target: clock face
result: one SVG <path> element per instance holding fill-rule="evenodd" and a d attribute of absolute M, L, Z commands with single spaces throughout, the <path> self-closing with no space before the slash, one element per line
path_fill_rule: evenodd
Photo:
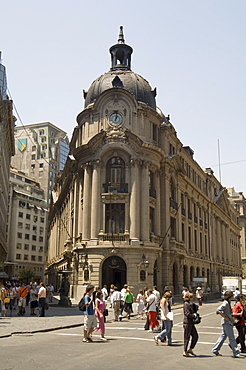
<path fill-rule="evenodd" d="M 123 120 L 123 118 L 121 114 L 119 113 L 115 112 L 111 114 L 109 118 L 110 123 L 116 126 L 118 126 L 122 124 Z"/>

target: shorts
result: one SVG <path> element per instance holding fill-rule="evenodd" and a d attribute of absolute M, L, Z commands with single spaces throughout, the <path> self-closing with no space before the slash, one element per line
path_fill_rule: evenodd
<path fill-rule="evenodd" d="M 92 315 L 84 315 L 84 330 L 88 332 L 89 330 L 94 328 L 97 327 L 97 320 L 94 314 Z"/>
<path fill-rule="evenodd" d="M 18 306 L 21 307 L 25 307 L 26 305 L 26 298 L 24 298 L 20 297 L 19 299 Z"/>

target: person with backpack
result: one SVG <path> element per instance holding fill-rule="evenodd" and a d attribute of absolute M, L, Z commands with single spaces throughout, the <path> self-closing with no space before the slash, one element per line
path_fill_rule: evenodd
<path fill-rule="evenodd" d="M 218 307 L 216 313 L 221 315 L 222 317 L 222 322 L 221 320 L 222 328 L 222 332 L 220 336 L 212 349 L 212 353 L 216 356 L 222 356 L 219 352 L 226 338 L 228 337 L 229 341 L 229 345 L 233 352 L 234 359 L 235 358 L 244 358 L 244 356 L 240 355 L 240 352 L 237 346 L 237 343 L 234 336 L 233 328 L 233 324 L 234 320 L 232 314 L 230 302 L 234 297 L 234 295 L 232 291 L 225 291 L 224 296 L 224 300 L 222 304 Z"/>
<path fill-rule="evenodd" d="M 89 284 L 86 288 L 86 293 L 83 299 L 84 301 L 85 308 L 84 313 L 84 335 L 83 342 L 89 343 L 92 342 L 92 333 L 94 329 L 97 325 L 97 321 L 96 319 L 93 301 L 93 296 L 94 286 Z"/>

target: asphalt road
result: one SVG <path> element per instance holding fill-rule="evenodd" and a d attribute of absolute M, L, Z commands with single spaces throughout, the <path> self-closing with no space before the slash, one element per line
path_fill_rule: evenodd
<path fill-rule="evenodd" d="M 162 344 L 156 345 L 153 339 L 154 335 L 143 330 L 144 321 L 135 317 L 130 320 L 125 319 L 121 322 L 111 322 L 106 324 L 106 334 L 107 342 L 101 342 L 99 333 L 93 335 L 93 343 L 82 343 L 82 333 L 83 327 L 79 327 L 29 335 L 16 335 L 0 340 L 1 355 L 0 360 L 0 370 L 49 369 L 55 370 L 86 369 L 100 370 L 105 369 L 115 369 L 128 370 L 132 369 L 149 370 L 161 368 L 183 369 L 185 367 L 191 367 L 195 370 L 200 369 L 226 370 L 236 366 L 246 367 L 246 359 L 234 359 L 226 341 L 221 350 L 223 357 L 214 357 L 211 352 L 212 347 L 221 333 L 220 318 L 215 312 L 216 308 L 221 302 L 204 304 L 199 310 L 202 317 L 202 321 L 197 327 L 199 335 L 199 340 L 195 349 L 197 357 L 191 358 L 182 357 L 183 345 L 182 309 L 174 310 L 173 347 Z"/>

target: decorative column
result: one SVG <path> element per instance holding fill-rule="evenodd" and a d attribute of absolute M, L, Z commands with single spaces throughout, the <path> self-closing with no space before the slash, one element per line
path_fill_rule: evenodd
<path fill-rule="evenodd" d="M 99 220 L 100 212 L 100 201 L 99 194 L 100 196 L 99 183 L 99 179 L 100 175 L 99 170 L 100 170 L 99 165 L 99 161 L 93 163 L 92 182 L 92 186 L 91 207 L 91 239 L 98 239 L 98 235 L 100 226 Z"/>
<path fill-rule="evenodd" d="M 78 179 L 76 175 L 74 183 L 74 189 L 73 206 L 73 231 L 72 235 L 73 239 L 72 242 L 74 242 L 76 237 L 77 237 L 78 233 Z"/>
<path fill-rule="evenodd" d="M 90 224 L 91 216 L 90 218 L 91 212 L 91 167 L 89 163 L 87 163 L 84 168 L 84 179 L 83 200 L 83 218 L 82 235 L 82 239 L 85 240 L 89 240 L 90 238 Z"/>
<path fill-rule="evenodd" d="M 83 191 L 82 184 L 82 177 L 81 173 L 79 173 L 78 182 L 78 211 L 77 228 L 77 232 L 79 236 L 80 232 L 82 235 L 82 214 L 83 216 L 82 209 L 82 189 Z"/>
<path fill-rule="evenodd" d="M 160 229 L 160 180 L 159 171 L 156 171 L 154 175 L 154 185 L 156 192 L 156 203 L 155 208 L 154 227 L 154 231 L 155 235 L 159 235 L 161 234 Z"/>
<path fill-rule="evenodd" d="M 140 207 L 141 211 L 141 220 L 140 231 L 141 229 L 140 239 L 143 241 L 149 241 L 150 235 L 149 225 L 150 219 L 149 212 L 149 163 L 145 161 L 142 162 L 141 175 L 141 203 Z"/>
<path fill-rule="evenodd" d="M 140 227 L 139 223 L 140 217 L 140 191 L 139 170 L 138 161 L 135 159 L 131 159 L 131 187 L 130 208 L 130 237 L 133 241 L 135 240 L 139 240 L 140 234 Z"/>

